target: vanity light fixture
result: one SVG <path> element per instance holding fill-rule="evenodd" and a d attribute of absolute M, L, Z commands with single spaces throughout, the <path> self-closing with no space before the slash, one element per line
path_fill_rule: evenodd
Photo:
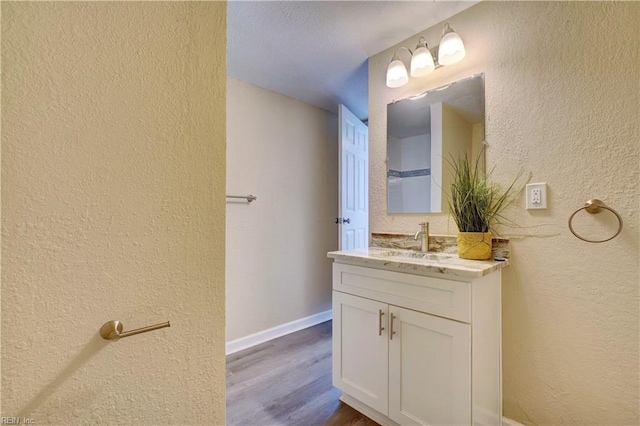
<path fill-rule="evenodd" d="M 398 56 L 398 51 L 405 48 L 411 55 L 411 63 L 410 68 L 412 77 L 422 77 L 429 74 L 441 66 L 455 64 L 464 58 L 465 52 L 464 45 L 459 35 L 452 30 L 448 23 L 445 23 L 443 34 L 440 45 L 430 50 L 425 39 L 421 36 L 413 53 L 409 48 L 402 46 L 397 48 L 387 69 L 386 82 L 387 86 L 391 88 L 396 88 L 405 85 L 409 80 L 407 70 L 404 64 Z M 438 58 L 438 62 L 434 62 L 434 53 Z"/>
<path fill-rule="evenodd" d="M 465 57 L 466 53 L 463 42 L 459 35 L 455 33 L 448 23 L 445 23 L 445 26 L 443 30 L 443 35 L 440 44 L 438 54 L 438 62 L 442 65 L 451 65 L 460 62 Z"/>
<path fill-rule="evenodd" d="M 421 77 L 427 75 L 435 70 L 435 63 L 432 54 L 429 49 L 425 39 L 421 36 L 415 51 L 412 56 L 411 63 L 411 75 L 414 77 Z"/>
<path fill-rule="evenodd" d="M 406 68 L 404 64 L 397 55 L 398 51 L 402 49 L 406 49 L 411 54 L 412 54 L 411 50 L 405 47 L 399 47 L 394 53 L 393 57 L 388 67 L 387 71 L 386 82 L 387 86 L 391 88 L 395 88 L 400 87 L 404 85 L 408 82 L 408 76 Z"/>

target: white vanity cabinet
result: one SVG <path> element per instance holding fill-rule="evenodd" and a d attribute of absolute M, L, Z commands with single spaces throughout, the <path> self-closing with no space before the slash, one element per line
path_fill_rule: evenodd
<path fill-rule="evenodd" d="M 333 268 L 333 384 L 343 392 L 342 400 L 383 425 L 464 425 L 477 424 L 496 425 L 501 423 L 501 369 L 500 348 L 501 320 L 500 269 L 477 277 L 459 276 L 448 270 L 444 273 L 434 273 L 430 270 L 417 268 L 410 273 L 379 269 L 375 260 L 364 266 L 336 257 Z M 392 269 L 394 264 L 387 262 L 378 266 Z"/>

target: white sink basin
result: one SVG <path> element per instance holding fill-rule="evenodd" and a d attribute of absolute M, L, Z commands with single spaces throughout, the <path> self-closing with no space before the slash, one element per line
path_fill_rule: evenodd
<path fill-rule="evenodd" d="M 392 249 L 388 250 L 382 250 L 376 253 L 371 253 L 371 255 L 375 257 L 392 258 L 420 259 L 436 261 L 440 261 L 452 259 L 458 257 L 454 254 L 442 253 L 426 253 L 418 252 L 407 250 L 397 250 Z"/>

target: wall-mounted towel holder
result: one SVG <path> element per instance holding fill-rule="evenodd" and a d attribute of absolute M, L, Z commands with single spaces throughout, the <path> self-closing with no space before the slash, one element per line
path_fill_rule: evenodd
<path fill-rule="evenodd" d="M 573 234 L 575 236 L 581 240 L 591 243 L 600 243 L 605 242 L 611 240 L 620 234 L 623 227 L 623 221 L 620 215 L 613 209 L 607 206 L 606 206 L 604 202 L 598 199 L 591 199 L 586 202 L 584 206 L 576 210 L 570 217 L 568 221 L 568 225 L 570 230 Z M 615 234 L 609 238 L 601 240 L 590 240 L 583 237 L 577 234 L 573 228 L 572 221 L 575 215 L 580 211 L 584 210 L 588 213 L 593 214 L 597 214 L 602 213 L 603 209 L 611 212 L 617 217 L 619 224 L 618 228 Z"/>
<path fill-rule="evenodd" d="M 227 195 L 226 198 L 241 199 L 246 199 L 247 202 L 250 203 L 258 199 L 257 198 L 257 197 L 253 195 L 249 194 L 249 195 L 242 196 L 236 195 Z"/>
<path fill-rule="evenodd" d="M 170 327 L 170 323 L 168 320 L 167 322 L 145 327 L 140 328 L 132 330 L 125 332 L 123 330 L 123 324 L 119 321 L 113 320 L 106 323 L 101 327 L 100 332 L 101 337 L 106 340 L 118 340 L 122 338 L 159 329 L 167 327 Z"/>

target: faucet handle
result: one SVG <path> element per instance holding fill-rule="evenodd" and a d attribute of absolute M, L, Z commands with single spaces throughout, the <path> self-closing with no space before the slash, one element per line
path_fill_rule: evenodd
<path fill-rule="evenodd" d="M 429 235 L 429 222 L 423 222 L 419 224 L 421 226 L 421 230 L 425 235 L 425 239 L 427 239 L 428 241 Z M 428 251 L 428 246 L 427 249 Z"/>
<path fill-rule="evenodd" d="M 417 240 L 419 236 L 422 236 L 421 243 L 421 251 L 424 252 L 428 252 L 429 250 L 429 223 L 427 222 L 422 222 L 418 224 L 421 228 L 421 230 L 417 232 L 416 233 L 414 239 Z"/>

